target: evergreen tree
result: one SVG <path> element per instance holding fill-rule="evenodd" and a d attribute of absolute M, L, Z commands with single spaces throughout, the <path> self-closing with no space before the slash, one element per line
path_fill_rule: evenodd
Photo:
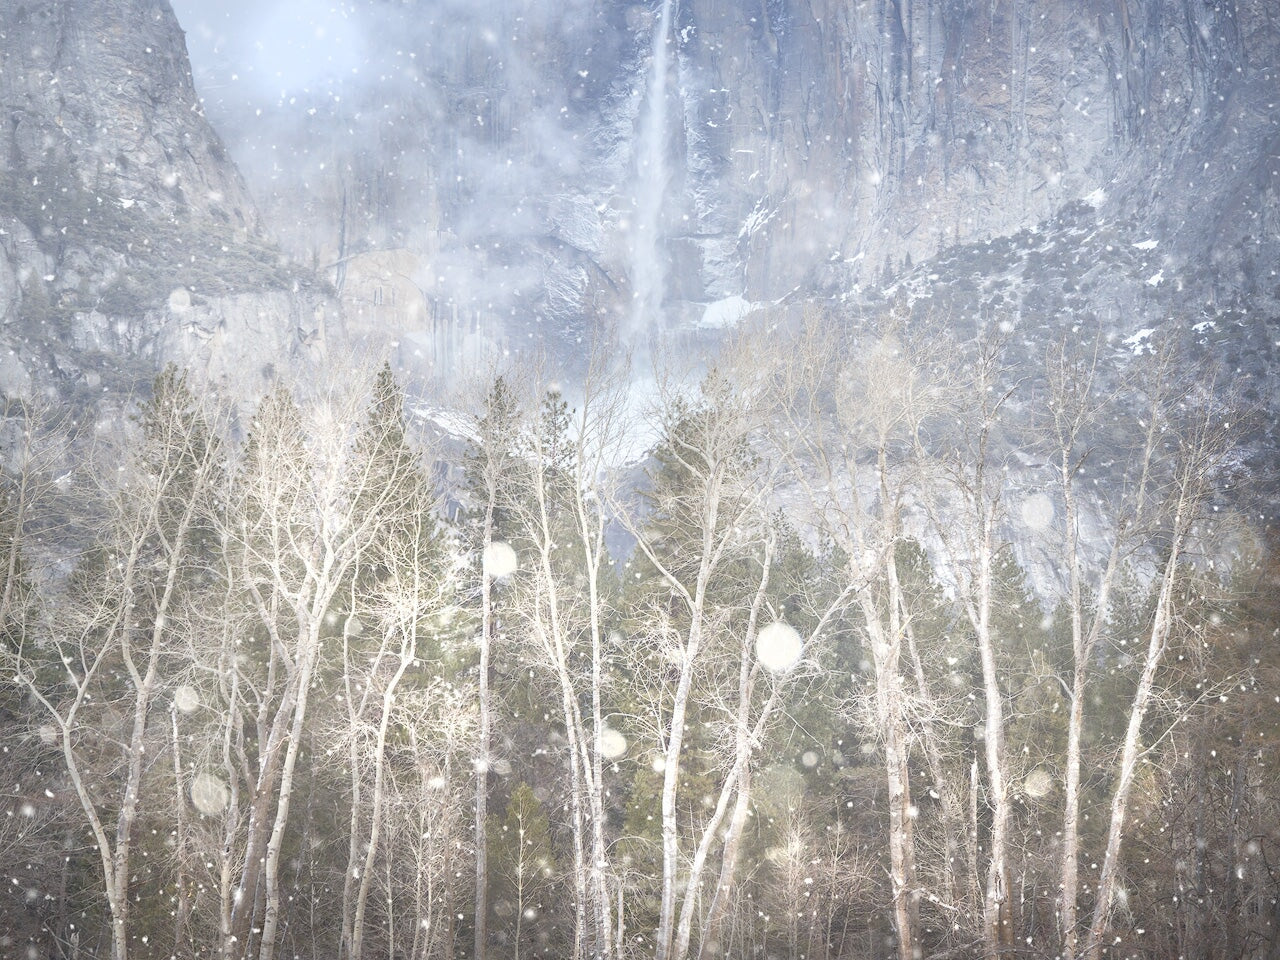
<path fill-rule="evenodd" d="M 474 954 L 483 958 L 488 951 L 489 877 L 487 858 L 488 801 L 492 743 L 491 658 L 502 613 L 497 582 L 515 574 L 519 559 L 506 539 L 516 529 L 510 502 L 511 484 L 519 469 L 518 441 L 523 418 L 516 395 L 504 377 L 499 376 L 484 398 L 475 425 L 475 439 L 469 444 L 463 460 L 465 492 L 470 502 L 463 525 L 464 542 L 474 557 L 478 575 L 475 593 L 479 617 L 477 680 L 479 732 L 475 780 L 475 841 Z"/>
<path fill-rule="evenodd" d="M 521 781 L 513 791 L 507 803 L 505 813 L 498 828 L 489 834 L 489 860 L 493 909 L 500 929 L 509 939 L 511 960 L 520 960 L 521 955 L 550 956 L 547 949 L 558 950 L 560 945 L 546 943 L 546 937 L 538 938 L 536 934 L 541 929 L 545 932 L 545 922 L 540 926 L 538 921 L 553 914 L 549 909 L 559 877 L 559 870 L 553 852 L 549 819 L 543 806 L 528 783 Z M 531 940 L 534 950 L 526 953 Z"/>

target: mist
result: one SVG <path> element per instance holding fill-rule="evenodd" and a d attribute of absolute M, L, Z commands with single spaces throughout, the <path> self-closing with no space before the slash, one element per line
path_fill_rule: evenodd
<path fill-rule="evenodd" d="M 421 294 L 433 319 L 480 333 L 486 352 L 526 344 L 581 336 L 586 315 L 621 311 L 620 303 L 583 304 L 589 289 L 626 287 L 624 242 L 610 238 L 623 224 L 633 158 L 620 151 L 606 127 L 640 108 L 624 63 L 644 56 L 642 40 L 619 32 L 599 5 L 581 0 L 557 4 L 365 3 L 322 7 L 301 3 L 217 5 L 179 1 L 174 8 L 186 31 L 195 79 L 205 111 L 228 145 L 280 244 L 296 260 L 326 272 L 342 289 L 348 260 L 361 253 L 392 249 L 412 251 L 415 268 L 396 271 Z M 622 206 L 599 203 L 610 192 L 623 196 Z"/>

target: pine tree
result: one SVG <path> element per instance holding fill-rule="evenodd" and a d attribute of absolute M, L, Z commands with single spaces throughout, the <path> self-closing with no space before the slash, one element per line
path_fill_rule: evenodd
<path fill-rule="evenodd" d="M 375 528 L 367 558 L 363 558 L 352 587 L 359 594 L 375 590 L 397 563 L 419 563 L 423 569 L 437 569 L 447 562 L 444 533 L 434 513 L 436 494 L 422 459 L 409 443 L 404 416 L 405 396 L 388 363 L 383 364 L 373 382 L 366 417 L 356 437 L 355 458 L 365 466 L 359 478 L 354 513 L 358 522 L 369 522 Z M 351 608 L 354 612 L 360 604 L 359 597 L 352 597 Z"/>
<path fill-rule="evenodd" d="M 510 796 L 500 826 L 490 834 L 488 855 L 494 911 L 504 932 L 510 937 L 510 957 L 519 960 L 528 938 L 529 924 L 543 916 L 547 911 L 559 877 L 559 870 L 553 852 L 549 819 L 545 809 L 528 783 L 521 781 Z"/>
<path fill-rule="evenodd" d="M 476 439 L 469 444 L 464 459 L 465 487 L 471 503 L 463 527 L 464 541 L 475 557 L 479 576 L 477 595 L 480 622 L 477 673 L 479 734 L 475 778 L 475 861 L 474 954 L 478 959 L 488 955 L 488 891 L 487 836 L 492 714 L 490 686 L 491 654 L 497 636 L 500 611 L 496 603 L 498 593 L 494 576 L 499 546 L 515 527 L 508 502 L 510 482 L 520 466 L 517 448 L 522 418 L 516 394 L 500 375 L 484 398 L 476 422 Z M 515 570 L 502 570 L 504 574 L 513 574 Z"/>

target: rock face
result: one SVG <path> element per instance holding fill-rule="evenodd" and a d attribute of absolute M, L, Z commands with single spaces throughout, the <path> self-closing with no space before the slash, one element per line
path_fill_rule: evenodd
<path fill-rule="evenodd" d="M 749 299 L 776 296 L 797 284 L 838 289 L 927 258 L 953 243 L 1013 234 L 1098 191 L 1112 200 L 1106 212 L 1138 212 L 1145 225 L 1189 252 L 1218 250 L 1249 235 L 1256 241 L 1274 219 L 1280 139 L 1275 102 L 1280 80 L 1280 29 L 1264 0 L 1224 4 L 1162 0 L 997 0 L 993 2 L 892 0 L 736 3 L 725 0 L 685 0 L 680 19 L 681 56 L 689 71 L 686 139 L 714 171 L 731 218 L 753 208 L 768 215 L 745 238 L 745 278 Z"/>
<path fill-rule="evenodd" d="M 322 307 L 310 278 L 291 269 L 264 235 L 244 181 L 200 109 L 181 32 L 167 0 L 121 0 L 110 5 L 87 0 L 12 0 L 0 22 L 0 322 L 7 359 L 0 372 L 0 389 L 9 395 L 47 389 L 64 400 L 101 394 L 101 386 L 126 390 L 165 360 L 192 361 L 242 386 L 247 374 L 240 359 L 282 358 L 315 335 L 315 312 Z M 235 345 L 214 357 L 219 341 Z"/>
<path fill-rule="evenodd" d="M 709 345 L 753 306 L 817 301 L 850 319 L 891 310 L 971 331 L 997 325 L 1024 371 L 1040 370 L 1047 344 L 1102 334 L 1102 376 L 1122 384 L 1155 329 L 1174 326 L 1191 356 L 1210 355 L 1235 372 L 1246 401 L 1263 408 L 1249 463 L 1263 477 L 1274 475 L 1280 401 L 1280 20 L 1269 0 L 583 0 L 561 4 L 496 1 L 471 7 L 370 3 L 381 80 L 265 106 L 271 125 L 254 129 L 223 112 L 231 143 L 274 147 L 305 160 L 293 175 L 247 169 L 273 219 L 301 225 L 284 241 L 297 256 L 328 266 L 350 308 L 350 332 L 373 337 L 388 322 L 395 328 L 400 362 L 426 376 L 458 370 L 495 349 L 540 342 L 571 362 L 584 339 L 606 322 L 627 329 L 655 276 L 661 279 L 660 305 L 638 321 L 680 334 L 692 347 Z M 1021 562 L 1044 593 L 1056 587 L 1056 552 L 1012 529 Z M 1010 474 L 1014 502 L 1025 505 L 1046 482 L 1043 470 L 1016 460 Z M 414 310 L 391 310 L 376 297 L 398 289 Z M 1101 501 L 1081 503 L 1085 528 L 1107 514 Z"/>
<path fill-rule="evenodd" d="M 946 299 L 957 316 L 992 308 L 992 285 L 974 282 L 972 265 L 1031 230 L 1030 260 L 999 302 L 1019 315 L 1062 309 L 1102 319 L 1122 338 L 1174 316 L 1244 315 L 1260 345 L 1280 301 L 1280 25 L 1268 0 L 930 0 L 570 0 L 566 2 L 421 5 L 381 0 L 360 7 L 371 81 L 340 80 L 238 113 L 211 104 L 265 214 L 261 220 L 240 175 L 204 114 L 168 0 L 9 0 L 0 32 L 0 316 L 10 357 L 0 364 L 0 387 L 12 393 L 46 381 L 79 384 L 96 363 L 131 383 L 128 364 L 187 358 L 249 390 L 267 366 L 320 356 L 326 347 L 390 339 L 413 373 L 444 377 L 494 352 L 539 341 L 568 359 L 602 323 L 638 323 L 700 335 L 757 304 L 814 298 L 876 309 L 890 291 Z M 413 311 L 383 310 L 379 286 L 413 301 Z M 657 282 L 659 308 L 636 311 L 639 287 Z M 1086 258 L 1112 263 L 1124 282 L 1090 273 Z M 1095 227 L 1116 241 L 1100 252 Z"/>
<path fill-rule="evenodd" d="M 0 169 L 7 180 L 30 182 L 43 174 L 49 187 L 103 194 L 104 201 L 127 207 L 139 205 L 152 217 L 203 220 L 243 231 L 257 232 L 257 215 L 242 180 L 213 129 L 202 122 L 182 34 L 168 4 L 162 0 L 126 0 L 108 5 L 81 0 L 17 0 L 6 5 L 0 80 L 6 122 L 0 137 Z"/>
<path fill-rule="evenodd" d="M 233 145 L 255 137 L 304 158 L 295 174 L 249 170 L 275 220 L 304 209 L 306 227 L 285 243 L 323 265 L 376 248 L 411 248 L 445 267 L 429 276 L 432 323 L 461 312 L 473 327 L 501 326 L 512 344 L 543 337 L 571 346 L 602 317 L 625 318 L 646 272 L 636 260 L 636 232 L 658 182 L 663 315 L 654 326 L 697 325 L 709 305 L 736 297 L 756 304 L 793 296 L 846 297 L 882 287 L 893 277 L 955 246 L 1015 235 L 1086 199 L 1101 220 L 1124 220 L 1180 263 L 1188 302 L 1221 304 L 1274 293 L 1280 153 L 1280 25 L 1268 0 L 981 0 L 579 0 L 566 4 L 497 2 L 445 11 L 387 2 L 370 4 L 367 24 L 380 81 L 332 88 L 277 107 L 267 129 L 223 111 Z M 660 175 L 644 173 L 659 51 L 666 66 Z M 654 44 L 667 5 L 671 27 L 661 47 Z"/>

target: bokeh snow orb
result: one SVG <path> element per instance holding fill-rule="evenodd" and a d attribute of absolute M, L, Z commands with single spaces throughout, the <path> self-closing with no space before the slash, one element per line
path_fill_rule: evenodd
<path fill-rule="evenodd" d="M 759 794 L 759 802 L 766 811 L 780 812 L 799 802 L 806 789 L 804 774 L 789 762 L 771 764 L 763 768 L 758 774 Z"/>
<path fill-rule="evenodd" d="M 196 690 L 191 685 L 183 684 L 176 688 L 174 695 L 174 705 L 181 713 L 190 713 L 196 710 L 200 704 L 200 699 Z"/>
<path fill-rule="evenodd" d="M 1048 528 L 1053 522 L 1055 512 L 1053 503 L 1048 496 L 1042 493 L 1037 493 L 1026 498 L 1021 505 L 1021 515 L 1025 524 L 1032 529 L 1041 530 Z"/>
<path fill-rule="evenodd" d="M 761 629 L 756 640 L 756 656 L 760 663 L 769 671 L 775 673 L 785 673 L 798 662 L 803 652 L 803 643 L 797 631 L 788 624 L 781 622 L 774 622 Z"/>
<path fill-rule="evenodd" d="M 190 310 L 192 305 L 191 293 L 185 288 L 180 287 L 174 289 L 170 294 L 168 298 L 168 306 L 170 310 L 175 313 L 184 313 Z"/>
<path fill-rule="evenodd" d="M 1046 796 L 1052 788 L 1052 779 L 1049 773 L 1042 768 L 1034 768 L 1026 777 L 1024 783 L 1024 792 L 1031 797 L 1040 798 Z"/>
<path fill-rule="evenodd" d="M 193 780 L 190 792 L 192 802 L 198 811 L 207 816 L 219 815 L 228 805 L 230 797 L 228 789 L 219 778 L 210 773 L 201 771 Z"/>
<path fill-rule="evenodd" d="M 517 569 L 518 565 L 517 556 L 513 548 L 505 542 L 495 542 L 485 547 L 482 561 L 484 570 L 491 578 L 500 579 L 511 576 Z"/>
<path fill-rule="evenodd" d="M 816 766 L 819 761 L 819 757 L 816 751 L 809 750 L 802 753 L 801 761 L 806 768 L 812 768 Z"/>
<path fill-rule="evenodd" d="M 626 752 L 628 744 L 625 736 L 619 731 L 606 727 L 601 731 L 600 740 L 600 751 L 604 758 L 614 760 L 623 756 Z"/>

